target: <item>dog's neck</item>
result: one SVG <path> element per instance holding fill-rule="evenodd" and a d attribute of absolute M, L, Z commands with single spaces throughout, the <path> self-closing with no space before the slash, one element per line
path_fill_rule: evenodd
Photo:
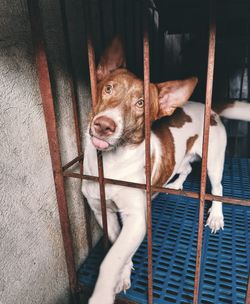
<path fill-rule="evenodd" d="M 119 179 L 136 182 L 143 183 L 145 182 L 145 137 L 143 136 L 138 143 L 127 142 L 122 145 L 120 145 L 109 151 L 103 151 L 103 155 L 104 171 L 105 177 Z M 152 184 L 157 185 L 162 185 L 172 176 L 175 164 L 174 154 L 175 152 L 173 139 L 169 129 L 167 128 L 161 129 L 154 124 L 152 128 L 150 140 L 151 142 L 151 168 Z M 85 174 L 98 175 L 96 155 L 96 149 L 93 145 L 89 136 L 86 137 L 85 154 Z"/>

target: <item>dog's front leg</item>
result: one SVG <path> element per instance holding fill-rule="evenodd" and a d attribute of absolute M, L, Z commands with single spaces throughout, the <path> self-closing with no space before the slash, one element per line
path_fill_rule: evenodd
<path fill-rule="evenodd" d="M 92 296 L 89 301 L 89 304 L 112 304 L 114 301 L 116 292 L 118 291 L 118 285 L 121 285 L 121 276 L 124 272 L 124 267 L 127 267 L 128 261 L 131 261 L 131 258 L 141 243 L 146 233 L 146 213 L 145 194 L 142 190 L 123 188 L 117 196 L 115 201 L 122 215 L 123 224 L 121 232 L 117 239 L 109 251 L 102 264 L 101 265 L 96 285 Z"/>

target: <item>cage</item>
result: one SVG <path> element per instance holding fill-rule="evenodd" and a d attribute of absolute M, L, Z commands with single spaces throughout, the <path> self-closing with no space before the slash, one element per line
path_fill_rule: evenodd
<path fill-rule="evenodd" d="M 159 82 L 171 79 L 180 79 L 192 75 L 198 75 L 199 85 L 191 99 L 206 103 L 203 154 L 202 166 L 196 165 L 185 183 L 183 191 L 152 187 L 150 180 L 150 168 L 146 170 L 147 181 L 145 185 L 106 179 L 103 171 L 101 153 L 98 158 L 99 177 L 84 175 L 82 143 L 78 112 L 80 106 L 75 97 L 74 77 L 71 84 L 78 154 L 75 159 L 63 166 L 60 160 L 60 150 L 56 129 L 56 120 L 47 60 L 44 46 L 41 20 L 38 6 L 35 2 L 29 1 L 29 8 L 42 98 L 51 154 L 69 278 L 69 283 L 75 303 L 82 303 L 79 295 L 83 293 L 87 299 L 95 283 L 100 263 L 104 256 L 107 243 L 107 218 L 105 212 L 105 184 L 109 183 L 146 189 L 147 193 L 148 221 L 148 234 L 133 258 L 135 269 L 132 274 L 132 287 L 125 293 L 118 294 L 117 303 L 249 303 L 250 233 L 249 229 L 250 181 L 250 164 L 249 123 L 225 120 L 228 136 L 228 142 L 223 180 L 224 193 L 222 198 L 226 225 L 225 229 L 216 234 L 211 234 L 208 227 L 203 227 L 204 219 L 209 202 L 214 196 L 210 194 L 210 184 L 206 180 L 206 167 L 210 105 L 230 100 L 240 100 L 249 101 L 249 33 L 249 4 L 247 0 L 213 1 L 202 2 L 195 0 L 189 1 L 154 0 L 148 1 L 98 0 L 84 2 L 83 12 L 86 22 L 85 47 L 82 51 L 88 62 L 82 76 L 86 79 L 90 78 L 93 106 L 96 106 L 96 85 L 95 66 L 109 41 L 115 35 L 120 35 L 124 42 L 128 69 L 144 80 L 145 101 L 149 82 Z M 82 266 L 76 271 L 66 201 L 64 179 L 69 177 L 99 181 L 102 200 L 104 235 L 104 242 L 100 241 L 91 251 L 89 256 Z M 70 37 L 69 26 L 67 22 L 67 5 L 61 0 L 61 5 L 65 39 L 70 70 L 73 76 L 72 57 L 69 42 Z M 150 132 L 149 117 L 149 105 L 146 101 L 145 106 L 146 133 Z M 146 135 L 146 164 L 149 164 L 149 139 Z M 152 190 L 160 192 L 151 205 L 150 195 Z M 79 163 L 79 172 L 70 171 L 71 166 Z M 91 215 L 85 201 L 86 214 Z M 91 247 L 91 234 L 89 230 L 89 246 Z"/>

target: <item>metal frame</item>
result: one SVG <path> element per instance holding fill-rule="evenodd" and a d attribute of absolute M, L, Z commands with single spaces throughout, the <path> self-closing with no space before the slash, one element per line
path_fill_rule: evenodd
<path fill-rule="evenodd" d="M 32 33 L 41 95 L 47 131 L 58 206 L 65 253 L 70 288 L 75 304 L 79 301 L 77 295 L 80 290 L 77 281 L 72 239 L 65 192 L 64 179 L 67 177 L 90 180 L 99 182 L 102 211 L 102 216 L 104 231 L 104 244 L 107 249 L 108 245 L 108 234 L 106 208 L 105 193 L 105 184 L 112 184 L 141 189 L 146 190 L 147 204 L 147 215 L 148 225 L 147 229 L 148 241 L 148 303 L 153 304 L 152 250 L 151 194 L 152 191 L 162 192 L 190 197 L 199 199 L 199 218 L 195 281 L 194 294 L 194 303 L 197 304 L 199 295 L 200 263 L 201 255 L 203 227 L 204 208 L 205 200 L 219 200 L 229 203 L 250 206 L 250 200 L 228 197 L 211 195 L 205 192 L 206 186 L 206 177 L 210 116 L 212 97 L 216 33 L 215 10 L 215 1 L 211 0 L 210 13 L 210 28 L 206 94 L 206 104 L 204 118 L 203 151 L 201 179 L 201 189 L 199 193 L 189 191 L 175 190 L 151 185 L 150 139 L 150 118 L 149 85 L 150 78 L 149 67 L 149 42 L 146 21 L 143 40 L 144 70 L 145 125 L 146 184 L 142 184 L 118 180 L 104 178 L 102 159 L 102 154 L 98 152 L 98 172 L 99 176 L 91 176 L 83 174 L 83 158 L 82 145 L 78 117 L 78 112 L 74 81 L 70 82 L 74 121 L 76 137 L 78 156 L 68 163 L 62 166 L 60 154 L 60 150 L 57 132 L 56 118 L 48 65 L 42 29 L 42 24 L 38 5 L 37 1 L 27 0 L 29 9 Z M 95 61 L 94 51 L 90 37 L 88 37 L 88 53 L 92 102 L 94 110 L 97 103 L 97 95 Z M 89 219 L 89 209 L 85 206 L 88 242 L 90 249 L 92 246 Z M 66 39 L 66 46 L 67 58 L 70 59 L 69 37 L 67 31 L 67 25 L 64 20 L 63 26 L 64 32 Z M 80 173 L 73 173 L 66 170 L 76 163 L 80 163 Z M 246 303 L 250 303 L 250 281 L 249 279 L 246 299 Z M 64 2 L 60 0 L 63 18 L 66 20 L 65 8 Z M 68 67 L 71 73 L 73 72 L 71 60 L 68 60 Z M 123 301 L 123 303 L 131 303 L 131 301 Z"/>
<path fill-rule="evenodd" d="M 204 221 L 205 196 L 206 188 L 207 172 L 208 150 L 209 139 L 210 121 L 212 99 L 213 81 L 214 72 L 215 52 L 216 33 L 215 10 L 215 4 L 214 0 L 210 1 L 210 9 L 209 32 L 209 39 L 208 62 L 207 74 L 206 95 L 206 101 L 205 105 L 203 134 L 202 155 L 202 164 L 200 185 L 200 193 L 199 216 L 198 237 L 197 244 L 196 267 L 195 275 L 194 294 L 194 303 L 198 303 L 199 288 L 200 274 L 201 256 L 202 248 L 202 241 Z"/>
<path fill-rule="evenodd" d="M 47 132 L 54 179 L 59 215 L 61 227 L 66 260 L 70 290 L 75 302 L 77 301 L 77 280 L 72 238 L 70 226 L 65 190 L 62 164 L 61 160 L 59 143 L 57 131 L 55 110 L 54 106 L 53 97 L 48 64 L 45 48 L 39 7 L 37 1 L 27 0 L 29 11 L 32 35 L 34 46 L 35 56 L 41 96 Z"/>
<path fill-rule="evenodd" d="M 99 151 L 97 151 L 98 173 L 98 180 L 100 188 L 101 208 L 102 217 L 102 221 L 104 236 L 104 245 L 107 250 L 108 248 L 108 243 L 109 245 L 108 236 L 108 227 L 107 222 L 106 205 L 105 194 L 104 175 L 103 168 L 102 153 Z M 96 85 L 97 81 L 96 78 L 95 59 L 94 50 L 92 44 L 92 42 L 90 38 L 88 38 L 88 56 L 89 60 L 90 82 L 91 86 L 92 104 L 92 105 L 94 112 L 97 104 L 97 89 Z"/>

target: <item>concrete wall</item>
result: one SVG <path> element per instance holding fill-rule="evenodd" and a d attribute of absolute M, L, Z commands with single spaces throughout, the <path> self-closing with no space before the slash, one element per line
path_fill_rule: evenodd
<path fill-rule="evenodd" d="M 0 304 L 59 304 L 69 303 L 68 286 L 68 281 L 56 200 L 45 126 L 31 40 L 30 28 L 26 0 L 14 1 L 1 0 L 0 5 L 1 16 L 0 21 Z M 63 163 L 75 157 L 76 153 L 70 96 L 60 14 L 59 0 L 47 1 L 41 1 L 45 33 L 53 84 L 53 91 L 55 98 Z M 87 253 L 83 203 L 80 191 L 80 181 L 67 181 L 67 191 L 77 264 L 81 262 Z M 86 59 L 80 52 L 84 45 L 82 32 L 85 28 L 71 21 L 71 40 L 81 106 L 81 123 L 86 126 L 86 116 L 89 106 L 89 92 L 81 75 Z M 82 20 L 81 13 L 81 1 L 72 1 L 71 7 L 66 10 L 72 20 Z"/>

